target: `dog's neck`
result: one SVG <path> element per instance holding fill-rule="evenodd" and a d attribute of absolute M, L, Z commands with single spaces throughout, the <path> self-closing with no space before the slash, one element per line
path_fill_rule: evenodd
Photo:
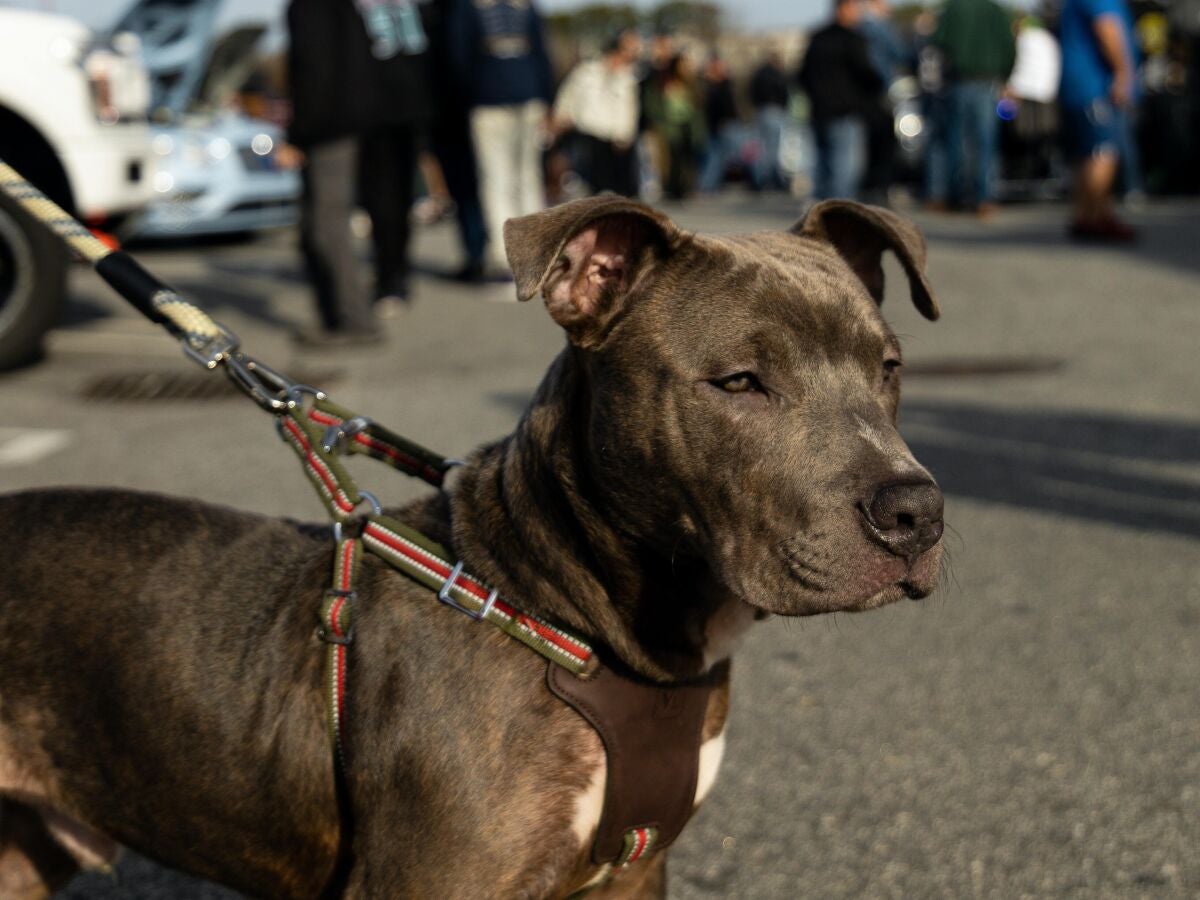
<path fill-rule="evenodd" d="M 478 452 L 462 472 L 450 498 L 454 545 L 471 568 L 525 610 L 563 624 L 607 647 L 626 665 L 650 679 L 672 680 L 696 676 L 730 653 L 732 640 L 754 617 L 751 609 L 718 588 L 703 560 L 663 557 L 629 535 L 604 510 L 602 491 L 588 472 L 586 436 L 588 384 L 582 365 L 569 348 L 555 362 L 513 435 Z"/>

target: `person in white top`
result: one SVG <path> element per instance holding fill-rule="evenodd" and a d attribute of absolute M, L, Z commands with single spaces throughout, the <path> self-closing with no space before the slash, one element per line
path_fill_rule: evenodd
<path fill-rule="evenodd" d="M 640 41 L 635 32 L 628 31 L 620 34 L 607 45 L 599 58 L 579 63 L 567 76 L 558 93 L 553 109 L 553 122 L 556 133 L 574 132 L 580 158 L 581 175 L 594 192 L 610 191 L 627 196 L 637 196 L 637 184 L 634 147 L 639 113 L 639 98 L 634 66 L 641 53 Z"/>
<path fill-rule="evenodd" d="M 1010 174 L 1017 179 L 1035 183 L 1053 176 L 1059 128 L 1057 101 L 1062 70 L 1062 53 L 1057 39 L 1035 16 L 1027 15 L 1017 22 L 1015 63 L 1003 95 L 1010 106 L 1011 123 L 1009 143 L 1011 156 Z"/>
<path fill-rule="evenodd" d="M 1016 60 L 1008 82 L 1008 89 L 1012 96 L 1019 100 L 1041 103 L 1053 103 L 1057 101 L 1062 65 L 1062 55 L 1057 39 L 1033 16 L 1026 16 L 1021 20 L 1016 40 Z"/>

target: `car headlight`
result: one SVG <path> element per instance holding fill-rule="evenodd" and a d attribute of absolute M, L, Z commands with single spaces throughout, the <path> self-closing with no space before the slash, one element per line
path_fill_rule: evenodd
<path fill-rule="evenodd" d="M 221 137 L 217 137 L 210 140 L 206 147 L 206 151 L 210 159 L 216 161 L 220 161 L 228 157 L 232 150 L 232 145 L 228 139 Z"/>
<path fill-rule="evenodd" d="M 906 113 L 900 117 L 896 124 L 896 130 L 900 136 L 907 138 L 914 138 L 921 134 L 923 127 L 923 121 L 921 116 L 916 113 Z"/>
<path fill-rule="evenodd" d="M 270 154 L 274 147 L 274 142 L 270 135 L 263 133 L 258 133 L 252 139 L 250 145 L 252 150 L 256 155 L 265 157 Z"/>
<path fill-rule="evenodd" d="M 155 154 L 162 157 L 170 156 L 175 151 L 175 140 L 170 134 L 161 133 L 154 136 L 152 143 L 152 149 Z"/>

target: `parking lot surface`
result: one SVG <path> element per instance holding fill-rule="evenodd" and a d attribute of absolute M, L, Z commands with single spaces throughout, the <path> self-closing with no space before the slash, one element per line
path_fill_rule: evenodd
<path fill-rule="evenodd" d="M 930 273 L 945 315 L 932 325 L 911 310 L 900 271 L 892 266 L 885 312 L 903 339 L 906 363 L 901 430 L 946 491 L 949 559 L 943 588 L 930 599 L 855 616 L 768 621 L 749 633 L 734 660 L 734 698 L 726 761 L 713 793 L 671 854 L 671 898 L 996 897 L 1200 897 L 1200 368 L 1200 206 L 1169 204 L 1140 212 L 1141 244 L 1116 250 L 1072 245 L 1063 236 L 1061 209 L 1007 209 L 995 222 L 918 217 L 930 240 Z M 205 375 L 82 269 L 73 276 L 72 306 L 42 365 L 0 377 L 6 415 L 0 434 L 0 488 L 86 483 L 173 492 L 261 512 L 321 519 L 322 511 L 263 414 L 240 398 L 202 385 Z M 563 338 L 537 304 L 511 304 L 511 285 L 466 289 L 438 276 L 456 263 L 447 226 L 422 230 L 415 250 L 422 267 L 413 308 L 387 324 L 387 344 L 342 355 L 301 353 L 286 333 L 312 316 L 291 236 L 283 232 L 251 242 L 135 250 L 146 266 L 190 295 L 241 335 L 247 350 L 426 445 L 457 456 L 511 428 Z M 228 898 L 229 894 L 129 857 L 112 876 L 82 876 L 59 898 Z M 791 201 L 730 196 L 671 211 L 687 227 L 724 231 L 787 227 L 797 212 Z M 420 489 L 378 468 L 359 468 L 363 483 L 393 503 Z"/>

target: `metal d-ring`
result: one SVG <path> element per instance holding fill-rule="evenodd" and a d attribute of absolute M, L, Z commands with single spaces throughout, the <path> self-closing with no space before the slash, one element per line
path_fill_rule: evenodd
<path fill-rule="evenodd" d="M 474 611 L 462 605 L 453 598 L 451 592 L 464 567 L 464 563 L 460 561 L 455 564 L 446 580 L 438 592 L 437 597 L 443 603 L 465 614 L 473 620 L 478 621 L 485 619 L 488 613 L 492 608 L 498 596 L 498 589 L 492 589 L 483 605 L 478 611 Z"/>
<path fill-rule="evenodd" d="M 373 513 L 380 516 L 383 512 L 382 505 L 375 495 L 368 491 L 359 489 L 358 492 L 360 496 L 360 503 L 364 500 L 371 504 Z"/>

